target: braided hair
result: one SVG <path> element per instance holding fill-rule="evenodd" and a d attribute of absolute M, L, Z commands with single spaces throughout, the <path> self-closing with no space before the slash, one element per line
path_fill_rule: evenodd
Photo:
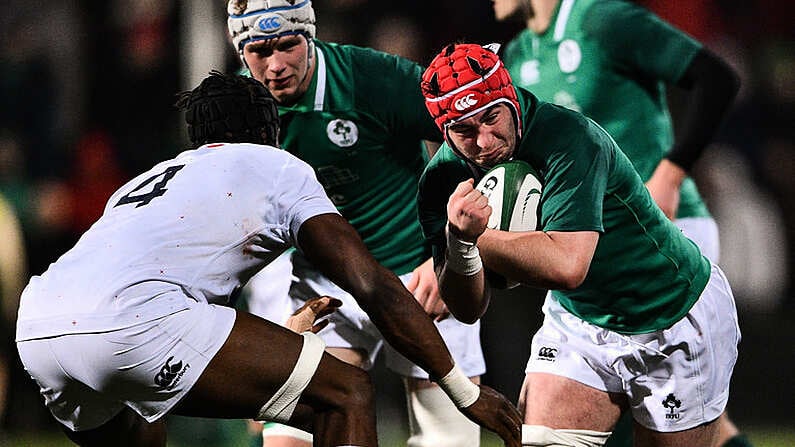
<path fill-rule="evenodd" d="M 264 144 L 274 146 L 278 146 L 279 119 L 276 101 L 265 86 L 253 78 L 237 75 L 228 75 L 214 70 L 195 89 L 178 94 L 176 107 L 184 111 L 189 135 L 192 145 L 198 147 L 205 144 L 222 142 Z"/>

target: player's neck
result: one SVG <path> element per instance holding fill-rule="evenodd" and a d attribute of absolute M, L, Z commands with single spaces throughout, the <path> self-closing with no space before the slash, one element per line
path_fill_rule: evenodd
<path fill-rule="evenodd" d="M 527 27 L 536 34 L 542 34 L 546 32 L 550 25 L 553 14 L 560 0 L 531 0 L 531 12 L 527 21 Z"/>

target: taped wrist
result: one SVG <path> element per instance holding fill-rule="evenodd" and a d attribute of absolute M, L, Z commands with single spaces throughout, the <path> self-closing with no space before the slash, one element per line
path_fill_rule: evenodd
<path fill-rule="evenodd" d="M 461 240 L 454 235 L 448 228 L 446 232 L 447 245 L 446 262 L 447 268 L 463 276 L 472 276 L 482 270 L 482 261 L 479 255 L 479 251 L 475 243 Z"/>
<path fill-rule="evenodd" d="M 458 408 L 464 408 L 468 407 L 478 400 L 480 392 L 480 387 L 472 382 L 462 370 L 455 364 L 450 372 L 438 381 L 438 385 L 443 389 Z"/>
<path fill-rule="evenodd" d="M 325 343 L 315 333 L 305 332 L 301 334 L 304 338 L 302 350 L 294 368 L 287 380 L 272 397 L 259 411 L 255 420 L 260 421 L 273 421 L 283 423 L 288 422 L 296 407 L 299 399 L 303 391 L 308 385 L 316 371 L 325 349 Z"/>

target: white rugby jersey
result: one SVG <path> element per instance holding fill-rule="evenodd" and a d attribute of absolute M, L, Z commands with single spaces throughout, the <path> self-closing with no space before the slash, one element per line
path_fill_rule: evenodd
<path fill-rule="evenodd" d="M 16 336 L 18 341 L 64 334 L 113 330 L 162 317 L 187 308 L 186 295 L 198 301 L 222 304 L 252 276 L 290 246 L 297 246 L 297 232 L 306 220 L 316 215 L 337 212 L 317 180 L 311 167 L 285 151 L 270 147 L 250 144 L 212 144 L 182 153 L 173 159 L 159 164 L 129 182 L 111 196 L 101 217 L 80 239 L 74 247 L 52 264 L 44 274 L 33 277 L 22 294 Z"/>

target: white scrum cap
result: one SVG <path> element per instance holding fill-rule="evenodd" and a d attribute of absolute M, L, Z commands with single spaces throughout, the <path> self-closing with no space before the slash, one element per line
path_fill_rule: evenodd
<path fill-rule="evenodd" d="M 230 0 L 228 4 L 228 29 L 236 49 L 241 53 L 246 43 L 256 40 L 264 40 L 291 34 L 304 34 L 309 38 L 314 38 L 316 33 L 315 14 L 310 0 Z"/>

